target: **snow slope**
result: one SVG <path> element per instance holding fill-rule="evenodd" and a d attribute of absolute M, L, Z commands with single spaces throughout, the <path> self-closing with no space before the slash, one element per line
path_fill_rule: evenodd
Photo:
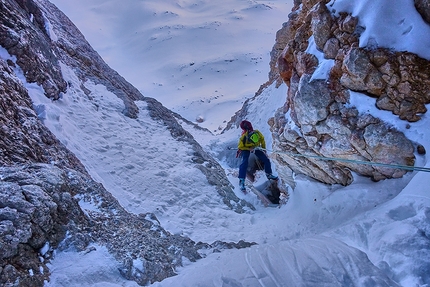
<path fill-rule="evenodd" d="M 151 120 L 146 114 L 144 101 L 137 104 L 142 111 L 136 121 L 122 116 L 122 102 L 103 87 L 86 83 L 92 92 L 93 101 L 77 88 L 71 89 L 58 101 L 52 102 L 43 97 L 43 91 L 35 85 L 26 85 L 45 123 L 66 146 L 79 157 L 95 180 L 100 181 L 130 213 L 153 212 L 168 231 L 188 236 L 195 241 L 253 241 L 259 244 L 250 248 L 211 254 L 196 263 L 190 263 L 179 270 L 178 275 L 151 286 L 398 286 L 425 286 L 430 284 L 429 224 L 430 220 L 429 173 L 413 172 L 401 179 L 375 182 L 356 176 L 353 184 L 347 187 L 323 185 L 305 177 L 297 176 L 295 188 L 287 205 L 280 208 L 264 208 L 252 194 L 244 195 L 236 189 L 237 195 L 253 203 L 257 209 L 240 215 L 225 207 L 213 187 L 209 186 L 204 176 L 187 161 L 189 149 L 185 144 L 174 145 L 165 127 Z M 156 98 L 185 117 L 194 120 L 199 113 L 207 120 L 201 125 L 215 129 L 230 118 L 245 99 L 251 96 L 266 79 L 268 70 L 268 54 L 274 41 L 274 33 L 287 18 L 284 1 L 254 1 L 226 0 L 217 3 L 203 0 L 125 1 L 54 1 L 74 21 L 107 62 L 147 95 Z M 336 0 L 333 7 L 338 11 L 344 9 L 362 17 L 362 25 L 367 27 L 364 42 L 373 37 L 378 44 L 391 48 L 421 52 L 427 59 L 429 27 L 410 9 L 412 0 L 396 1 L 398 12 L 391 21 L 377 15 L 393 15 L 385 0 L 347 1 Z M 52 279 L 46 286 L 137 286 L 134 282 L 125 281 L 115 270 L 116 263 L 102 247 L 95 246 L 95 251 L 88 253 L 58 253 L 51 265 Z M 218 136 L 183 124 L 207 150 L 218 155 L 232 183 L 237 187 L 237 178 L 233 177 L 237 166 L 233 151 L 228 151 L 226 147 L 235 145 L 240 132 L 234 129 Z M 352 102 L 363 112 L 376 113 L 430 150 L 429 115 L 406 130 L 406 124 L 387 112 L 375 111 L 373 100 L 355 93 Z M 271 86 L 251 105 L 249 119 L 270 139 L 266 123 L 286 95 L 286 86 Z M 78 81 L 72 70 L 63 65 L 65 81 Z M 398 33 L 398 24 L 402 22 L 414 28 L 407 33 Z M 427 156 L 417 156 L 417 165 L 430 167 Z M 369 13 L 366 7 L 377 7 L 381 13 Z M 394 35 L 392 42 L 384 42 L 384 34 Z M 379 25 L 385 25 L 384 33 L 380 34 Z M 423 37 L 420 41 L 411 41 L 419 35 Z M 3 50 L 0 56 L 9 57 Z"/>

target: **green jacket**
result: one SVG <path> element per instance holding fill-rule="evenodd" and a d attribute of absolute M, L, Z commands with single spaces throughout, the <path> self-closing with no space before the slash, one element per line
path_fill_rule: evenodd
<path fill-rule="evenodd" d="M 243 133 L 242 134 L 239 140 L 238 145 L 238 149 L 241 150 L 251 150 L 255 148 L 260 147 L 264 149 L 266 148 L 266 145 L 265 140 L 263 135 L 260 131 L 256 130 L 253 131 L 256 132 L 258 134 L 259 138 L 258 142 L 254 143 L 248 139 L 248 133 L 247 131 Z"/>

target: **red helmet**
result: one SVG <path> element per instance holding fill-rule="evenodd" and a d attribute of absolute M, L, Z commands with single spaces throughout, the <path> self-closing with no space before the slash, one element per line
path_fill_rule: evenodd
<path fill-rule="evenodd" d="M 247 121 L 248 120 L 243 120 L 240 124 L 241 129 L 247 131 L 253 131 L 253 128 L 251 122 Z"/>

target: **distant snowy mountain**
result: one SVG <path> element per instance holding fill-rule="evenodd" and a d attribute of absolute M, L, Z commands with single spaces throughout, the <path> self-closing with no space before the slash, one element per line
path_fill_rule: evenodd
<path fill-rule="evenodd" d="M 277 30 L 281 27 L 292 7 L 291 1 L 254 1 L 224 0 L 220 2 L 206 0 L 196 1 L 155 0 L 135 1 L 75 1 L 53 0 L 52 2 L 65 12 L 83 33 L 88 41 L 110 66 L 123 76 L 146 96 L 155 98 L 168 108 L 182 115 L 190 121 L 204 120 L 199 125 L 217 133 L 221 132 L 232 115 L 241 108 L 244 99 L 251 98 L 263 83 L 267 81 L 267 75 L 269 71 L 270 51 L 275 41 L 274 36 Z"/>

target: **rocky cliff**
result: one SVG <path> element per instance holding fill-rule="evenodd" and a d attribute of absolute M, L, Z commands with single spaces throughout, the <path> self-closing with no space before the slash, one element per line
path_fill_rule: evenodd
<path fill-rule="evenodd" d="M 377 166 L 356 164 L 350 161 L 362 161 L 413 166 L 415 161 L 415 155 L 425 153 L 421 144 L 412 142 L 403 134 L 378 118 L 369 114 L 360 114 L 355 107 L 350 105 L 350 94 L 357 91 L 365 97 L 376 98 L 376 105 L 379 109 L 390 111 L 404 121 L 406 126 L 410 122 L 419 121 L 422 115 L 427 112 L 425 105 L 430 103 L 430 61 L 408 52 L 398 52 L 378 47 L 369 43 L 367 47 L 359 47 L 358 39 L 365 28 L 358 25 L 359 19 L 347 13 L 335 11 L 328 5 L 329 1 L 308 0 L 294 1 L 295 5 L 289 19 L 278 32 L 272 52 L 270 82 L 286 83 L 289 88 L 287 98 L 284 106 L 269 123 L 274 137 L 274 150 L 284 152 L 276 154 L 278 163 L 291 168 L 297 173 L 306 174 L 324 183 L 348 185 L 352 182 L 352 172 L 371 177 L 375 180 L 402 177 L 406 170 Z M 414 5 L 427 23 L 430 10 L 427 0 L 416 0 Z M 324 61 L 332 65 L 327 78 L 317 76 Z M 349 162 L 323 161 L 314 157 L 342 158 Z M 324 56 L 319 59 L 312 53 L 313 48 Z"/>
<path fill-rule="evenodd" d="M 88 80 L 106 87 L 124 102 L 123 115 L 135 119 L 140 111 L 133 101 L 142 100 L 146 102 L 152 118 L 163 123 L 176 140 L 190 146 L 193 152 L 193 161 L 196 166 L 216 188 L 226 205 L 237 212 L 243 212 L 243 207 L 254 208 L 236 197 L 229 182 L 217 161 L 207 154 L 188 132 L 180 126 L 175 118 L 180 118 L 153 99 L 144 97 L 118 74 L 107 66 L 101 58 L 90 46 L 74 25 L 50 2 L 42 0 L 6 0 L 0 2 L 0 194 L 0 286 L 43 286 L 45 280 L 49 280 L 50 272 L 47 266 L 55 249 L 71 249 L 77 251 L 92 252 L 91 242 L 104 247 L 122 264 L 121 273 L 128 279 L 134 280 L 142 285 L 174 275 L 175 266 L 181 266 L 183 258 L 194 261 L 201 257 L 199 249 L 243 247 L 249 243 L 227 244 L 218 241 L 214 246 L 195 242 L 185 237 L 171 234 L 162 228 L 153 214 L 131 214 L 124 210 L 117 201 L 103 186 L 92 179 L 80 161 L 46 128 L 38 117 L 29 95 L 25 83 L 35 83 L 43 88 L 46 97 L 57 101 L 70 86 L 62 77 L 61 64 L 72 68 L 81 81 L 81 89 L 91 98 L 90 91 L 83 84 Z M 96 207 L 91 211 L 83 211 L 80 206 L 83 202 Z M 136 259 L 141 261 L 144 269 L 139 269 L 132 264 Z"/>

